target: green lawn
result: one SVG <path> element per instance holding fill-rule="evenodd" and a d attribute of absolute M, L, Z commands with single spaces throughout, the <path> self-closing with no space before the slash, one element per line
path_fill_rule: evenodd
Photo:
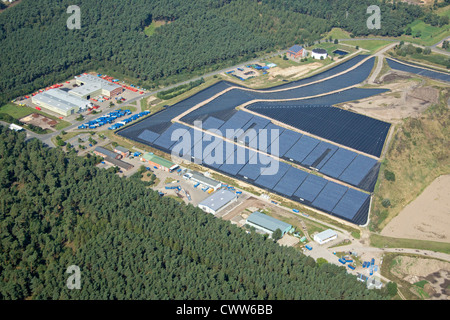
<path fill-rule="evenodd" d="M 346 44 L 354 46 L 359 46 L 359 47 L 370 51 L 371 55 L 372 54 L 376 52 L 382 48 L 388 45 L 393 42 L 386 40 L 356 40 L 354 41 L 342 41 L 342 44 Z"/>
<path fill-rule="evenodd" d="M 450 24 L 443 27 L 432 26 L 427 24 L 420 20 L 416 20 L 408 25 L 412 30 L 412 35 L 410 36 L 403 35 L 401 38 L 403 40 L 427 46 L 433 45 L 446 37 L 450 36 Z M 420 34 L 421 33 L 420 37 L 415 37 L 420 30 Z"/>
<path fill-rule="evenodd" d="M 146 35 L 150 37 L 154 33 L 157 28 L 167 23 L 164 21 L 153 21 L 149 26 L 145 27 L 144 32 Z"/>
<path fill-rule="evenodd" d="M 350 38 L 350 33 L 341 29 L 342 28 L 334 28 L 323 38 L 329 38 L 331 35 L 332 39 L 346 39 Z"/>

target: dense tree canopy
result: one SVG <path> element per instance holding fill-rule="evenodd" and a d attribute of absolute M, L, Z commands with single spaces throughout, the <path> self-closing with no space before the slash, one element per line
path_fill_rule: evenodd
<path fill-rule="evenodd" d="M 121 178 L 112 171 L 94 167 L 96 158 L 80 158 L 73 151 L 66 154 L 60 149 L 48 149 L 35 139 L 25 142 L 25 135 L 0 127 L 0 299 L 276 299 L 381 299 L 380 292 L 368 290 L 342 267 L 325 263 L 320 266 L 293 248 L 282 247 L 271 240 L 254 233 L 246 234 L 244 230 L 191 206 L 182 205 L 173 199 L 162 197 L 144 185 L 139 179 Z M 81 268 L 81 290 L 68 290 L 66 268 L 75 264 Z"/>
<path fill-rule="evenodd" d="M 66 9 L 74 3 L 69 0 L 23 0 L 17 5 L 0 13 L 0 44 L 2 51 L 0 58 L 0 104 L 85 71 L 102 68 L 137 78 L 141 85 L 152 86 L 156 82 L 171 76 L 188 75 L 212 66 L 220 66 L 251 58 L 258 52 L 289 46 L 295 43 L 307 43 L 318 39 L 333 27 L 341 27 L 357 36 L 370 34 L 395 36 L 402 33 L 405 25 L 423 14 L 420 7 L 395 2 L 340 0 L 287 0 L 283 1 L 269 0 L 198 0 L 194 1 L 176 0 L 78 0 L 77 4 L 81 10 L 81 30 L 71 30 L 67 28 L 68 13 Z M 366 26 L 368 4 L 378 4 L 382 7 L 382 29 L 369 31 Z M 170 22 L 159 28 L 148 38 L 143 31 L 154 19 Z"/>

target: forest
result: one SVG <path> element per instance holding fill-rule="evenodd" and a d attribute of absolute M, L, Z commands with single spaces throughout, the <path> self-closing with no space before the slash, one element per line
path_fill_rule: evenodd
<path fill-rule="evenodd" d="M 334 27 L 340 27 L 356 36 L 372 34 L 395 36 L 402 34 L 407 23 L 425 15 L 420 7 L 403 3 L 374 0 L 282 0 L 198 0 L 194 1 L 172 0 L 101 0 L 95 1 L 79 0 L 81 28 L 72 30 L 67 28 L 67 21 L 71 16 L 66 10 L 74 2 L 69 0 L 23 0 L 17 5 L 0 13 L 0 44 L 2 51 L 0 58 L 0 105 L 15 98 L 90 70 L 106 70 L 137 79 L 137 84 L 149 88 L 176 83 L 179 76 L 188 78 L 216 68 L 228 66 L 251 59 L 257 54 L 283 49 L 295 43 L 303 44 L 319 39 Z M 367 6 L 379 4 L 382 14 L 382 28 L 378 30 L 367 30 Z M 160 27 L 149 37 L 143 31 L 153 21 L 169 22 Z"/>
<path fill-rule="evenodd" d="M 388 298 L 386 291 L 368 290 L 342 267 L 326 263 L 320 265 L 294 248 L 282 247 L 266 237 L 253 233 L 247 234 L 244 230 L 189 205 L 182 205 L 174 199 L 161 197 L 138 179 L 118 177 L 113 170 L 100 169 L 94 166 L 100 160 L 94 156 L 82 158 L 72 151 L 66 153 L 60 148 L 47 148 L 37 138 L 25 141 L 26 135 L 0 126 L 0 299 L 149 299 L 204 300 L 219 299 L 286 299 L 374 300 Z M 81 289 L 70 290 L 66 285 L 69 275 L 65 271 L 72 265 L 79 266 L 81 273 Z"/>

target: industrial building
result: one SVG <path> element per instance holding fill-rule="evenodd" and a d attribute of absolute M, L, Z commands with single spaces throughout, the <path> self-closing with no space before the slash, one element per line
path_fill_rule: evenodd
<path fill-rule="evenodd" d="M 170 161 L 155 155 L 156 154 L 150 153 L 146 153 L 141 157 L 141 161 L 148 163 L 151 166 L 157 169 L 160 169 L 169 172 L 171 167 L 174 166 L 174 163 Z"/>
<path fill-rule="evenodd" d="M 114 166 L 116 166 L 124 170 L 129 170 L 133 168 L 135 166 L 127 162 L 107 156 L 107 157 L 104 158 L 105 161 Z"/>
<path fill-rule="evenodd" d="M 91 106 L 91 103 L 78 97 L 72 95 L 67 92 L 57 88 L 39 93 L 32 97 L 32 102 L 38 106 L 45 108 L 56 113 L 60 114 L 64 116 L 68 116 L 80 111 L 83 111 L 87 108 Z"/>
<path fill-rule="evenodd" d="M 320 244 L 324 244 L 325 243 L 333 240 L 337 238 L 337 234 L 334 230 L 330 229 L 328 229 L 315 235 L 314 236 L 314 241 L 315 241 Z"/>
<path fill-rule="evenodd" d="M 237 200 L 237 197 L 235 193 L 228 190 L 223 189 L 214 193 L 210 196 L 197 205 L 198 207 L 204 211 L 211 214 L 216 215 L 218 212 Z"/>
<path fill-rule="evenodd" d="M 123 156 L 115 152 L 109 150 L 100 146 L 96 146 L 94 150 L 93 153 L 104 158 L 106 158 L 108 157 L 112 159 L 119 159 Z"/>
<path fill-rule="evenodd" d="M 86 74 L 76 78 L 77 87 L 69 91 L 70 95 L 76 96 L 80 98 L 89 100 L 93 97 L 100 95 L 104 95 L 110 97 L 110 98 L 120 94 L 124 91 L 123 87 L 119 85 L 105 80 L 99 77 L 90 74 Z"/>
<path fill-rule="evenodd" d="M 280 229 L 282 236 L 292 228 L 292 225 L 289 224 L 257 211 L 255 211 L 246 219 L 246 224 L 254 227 L 258 230 L 262 231 L 269 234 L 270 237 L 275 230 Z"/>
<path fill-rule="evenodd" d="M 123 147 L 119 146 L 118 146 L 114 148 L 114 152 L 115 152 L 122 155 L 123 157 L 127 157 L 130 153 L 131 152 L 127 149 Z"/>
<path fill-rule="evenodd" d="M 208 187 L 214 189 L 214 191 L 215 191 L 220 188 L 221 184 L 219 181 L 209 178 L 198 172 L 193 171 L 192 174 L 191 179 L 192 181 L 200 183 L 200 184 Z"/>

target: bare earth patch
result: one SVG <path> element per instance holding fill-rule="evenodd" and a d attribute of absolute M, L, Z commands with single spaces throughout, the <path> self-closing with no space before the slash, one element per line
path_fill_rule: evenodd
<path fill-rule="evenodd" d="M 345 103 L 341 107 L 345 109 L 350 110 L 385 121 L 392 122 L 398 122 L 407 117 L 415 117 L 419 115 L 424 111 L 432 104 L 437 103 L 439 98 L 439 90 L 431 87 L 423 87 L 415 81 L 409 81 L 407 77 L 401 77 L 391 74 L 385 77 L 384 81 L 396 81 L 385 84 L 381 87 L 392 90 L 385 93 L 372 97 L 354 102 Z"/>
<path fill-rule="evenodd" d="M 303 75 L 309 72 L 322 66 L 322 64 L 320 63 L 314 62 L 316 63 L 311 63 L 306 65 L 298 66 L 294 66 L 286 68 L 282 68 L 276 67 L 269 70 L 269 75 L 275 77 L 279 75 L 285 77 L 298 77 Z"/>
<path fill-rule="evenodd" d="M 392 219 L 386 227 L 382 230 L 381 235 L 391 237 L 413 239 L 436 241 L 443 242 L 450 242 L 450 175 L 445 175 L 437 178 L 431 185 L 426 188 L 420 196 L 405 207 L 396 217 Z"/>
<path fill-rule="evenodd" d="M 400 256 L 395 259 L 396 264 L 391 270 L 391 272 L 400 278 L 413 284 L 423 280 L 427 281 L 424 287 L 424 291 L 429 295 L 431 300 L 449 300 L 450 296 L 449 283 L 450 285 L 450 263 L 432 259 L 418 258 L 404 256 Z"/>

